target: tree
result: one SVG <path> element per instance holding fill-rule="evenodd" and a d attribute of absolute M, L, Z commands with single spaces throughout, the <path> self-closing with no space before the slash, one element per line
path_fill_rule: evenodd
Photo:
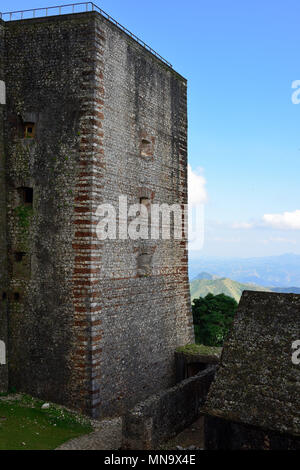
<path fill-rule="evenodd" d="M 193 317 L 195 332 L 196 342 L 208 346 L 223 346 L 224 339 L 227 335 L 232 324 L 235 313 L 238 305 L 236 301 L 232 298 L 223 294 L 215 295 L 209 293 L 203 298 L 194 299 L 192 307 Z"/>

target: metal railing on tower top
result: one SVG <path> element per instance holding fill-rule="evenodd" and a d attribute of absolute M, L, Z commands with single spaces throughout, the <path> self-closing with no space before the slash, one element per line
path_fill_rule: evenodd
<path fill-rule="evenodd" d="M 98 11 L 103 16 L 122 30 L 137 42 L 157 57 L 167 65 L 172 68 L 171 64 L 159 54 L 126 28 L 92 2 L 84 2 L 80 3 L 77 3 L 55 6 L 17 11 L 0 13 L 0 18 L 6 21 L 11 21 L 35 18 L 47 17 L 47 16 L 86 12 L 93 11 Z"/>

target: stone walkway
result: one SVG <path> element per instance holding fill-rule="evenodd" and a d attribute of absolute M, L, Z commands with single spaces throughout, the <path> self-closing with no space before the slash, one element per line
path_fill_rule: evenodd
<path fill-rule="evenodd" d="M 97 430 L 89 434 L 78 437 L 67 442 L 58 447 L 56 450 L 117 450 L 121 448 L 122 436 L 122 423 L 121 418 L 115 418 L 113 419 L 96 422 Z M 181 450 L 185 449 L 194 450 L 203 450 L 203 417 L 201 417 L 187 428 L 168 442 L 162 444 L 158 450 Z"/>
<path fill-rule="evenodd" d="M 97 430 L 89 434 L 84 435 L 66 442 L 57 448 L 56 450 L 117 450 L 121 447 L 122 435 L 122 423 L 121 418 L 115 418 L 113 419 L 109 419 L 97 422 L 96 426 Z"/>

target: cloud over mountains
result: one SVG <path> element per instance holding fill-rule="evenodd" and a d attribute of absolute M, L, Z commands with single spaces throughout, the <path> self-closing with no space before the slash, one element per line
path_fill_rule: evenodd
<path fill-rule="evenodd" d="M 262 227 L 269 227 L 274 229 L 283 230 L 300 230 L 300 210 L 296 210 L 291 212 L 286 211 L 282 213 L 264 214 L 259 221 L 250 223 L 246 222 L 237 222 L 232 224 L 232 229 L 248 229 Z"/>

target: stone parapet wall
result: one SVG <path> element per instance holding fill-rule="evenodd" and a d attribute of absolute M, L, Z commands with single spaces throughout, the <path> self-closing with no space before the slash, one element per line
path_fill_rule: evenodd
<path fill-rule="evenodd" d="M 152 396 L 145 401 L 139 404 L 123 417 L 123 442 L 122 446 L 124 449 L 141 450 L 156 449 L 159 444 L 177 434 L 196 420 L 199 416 L 210 386 L 215 374 L 216 366 L 212 366 L 201 372 L 197 375 L 183 381 L 177 385 L 158 394 Z"/>

